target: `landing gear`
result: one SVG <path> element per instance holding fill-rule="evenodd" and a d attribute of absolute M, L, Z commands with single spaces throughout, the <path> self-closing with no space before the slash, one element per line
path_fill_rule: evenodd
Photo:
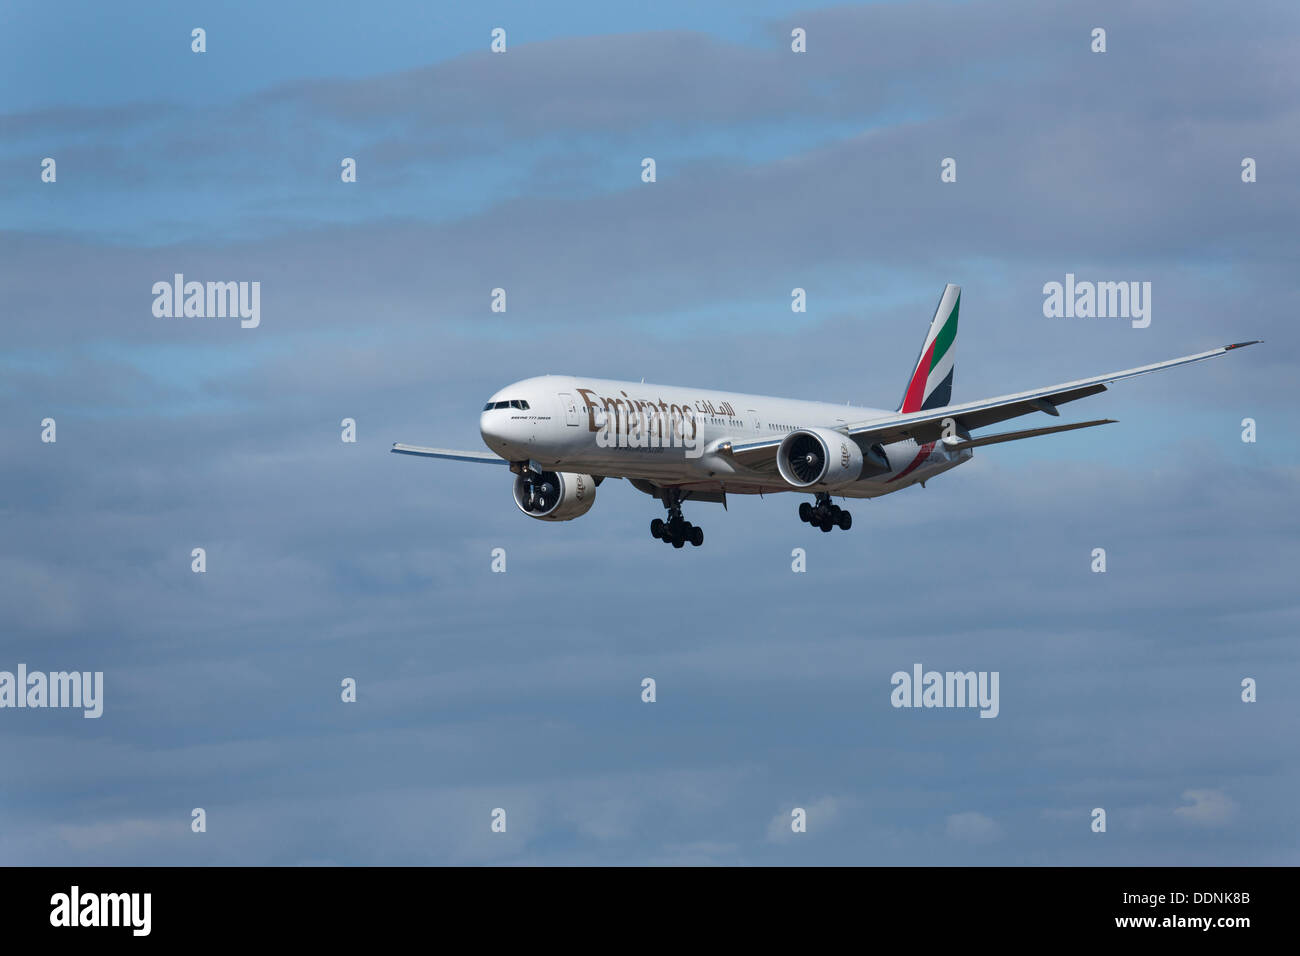
<path fill-rule="evenodd" d="M 842 530 L 849 530 L 852 524 L 851 514 L 831 502 L 829 493 L 817 493 L 815 504 L 804 502 L 799 505 L 798 513 L 801 521 L 812 525 L 827 533 L 837 526 Z"/>
<path fill-rule="evenodd" d="M 685 520 L 682 515 L 680 492 L 673 489 L 666 489 L 663 493 L 668 512 L 668 521 L 657 518 L 652 520 L 650 527 L 652 536 L 679 549 L 689 542 L 692 546 L 699 547 L 703 542 L 703 529 Z"/>

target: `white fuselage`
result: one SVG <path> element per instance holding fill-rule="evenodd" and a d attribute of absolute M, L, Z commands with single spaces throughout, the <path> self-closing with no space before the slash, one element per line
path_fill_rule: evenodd
<path fill-rule="evenodd" d="M 565 376 L 549 375 L 519 381 L 497 392 L 481 414 L 480 429 L 484 442 L 494 452 L 509 461 L 533 461 L 551 470 L 636 479 L 698 491 L 752 494 L 799 490 L 772 473 L 747 470 L 727 453 L 723 445 L 779 437 L 802 428 L 839 429 L 895 414 L 885 410 L 694 388 Z M 890 470 L 835 488 L 833 495 L 860 498 L 877 497 L 928 479 L 971 458 L 971 450 L 952 451 L 938 441 L 920 445 L 909 439 L 881 447 Z"/>

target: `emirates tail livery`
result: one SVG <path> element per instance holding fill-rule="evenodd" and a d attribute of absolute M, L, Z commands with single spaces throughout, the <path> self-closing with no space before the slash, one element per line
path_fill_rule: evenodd
<path fill-rule="evenodd" d="M 621 478 L 664 503 L 668 518 L 651 521 L 651 535 L 676 547 L 702 544 L 702 529 L 683 519 L 682 506 L 687 500 L 726 503 L 726 495 L 800 491 L 815 497 L 799 506 L 800 519 L 823 530 L 851 528 L 851 515 L 830 498 L 873 498 L 921 483 L 970 459 L 977 447 L 1111 423 L 1109 418 L 975 436 L 972 431 L 1034 412 L 1059 417 L 1058 406 L 1105 391 L 1109 383 L 1214 357 L 1256 342 L 1245 342 L 1131 369 L 977 401 L 951 405 L 960 288 L 950 284 L 945 288 L 897 411 L 671 386 L 554 375 L 531 378 L 510 385 L 493 395 L 480 414 L 480 432 L 492 454 L 394 444 L 394 453 L 508 465 L 514 474 L 514 499 L 521 512 L 549 522 L 571 520 L 591 510 L 597 486 L 606 478 Z"/>

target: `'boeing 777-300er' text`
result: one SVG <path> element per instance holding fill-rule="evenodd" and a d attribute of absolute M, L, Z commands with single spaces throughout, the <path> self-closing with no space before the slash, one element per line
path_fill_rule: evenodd
<path fill-rule="evenodd" d="M 531 378 L 510 385 L 493 395 L 480 414 L 480 432 L 491 453 L 394 444 L 393 453 L 508 465 L 514 474 L 514 499 L 521 512 L 549 522 L 571 520 L 591 510 L 597 486 L 606 478 L 621 478 L 663 502 L 668 516 L 651 521 L 651 535 L 678 548 L 702 544 L 703 530 L 682 518 L 682 506 L 687 500 L 726 503 L 726 494 L 808 493 L 815 499 L 799 504 L 799 518 L 827 532 L 851 527 L 852 516 L 830 498 L 875 498 L 927 480 L 970 459 L 977 447 L 1112 423 L 1102 419 L 975 436 L 973 431 L 1035 411 L 1059 417 L 1057 406 L 1104 391 L 1111 382 L 1215 357 L 1255 342 L 1244 342 L 1131 369 L 977 401 L 951 405 L 960 288 L 947 285 L 897 411 L 671 386 L 554 375 Z"/>

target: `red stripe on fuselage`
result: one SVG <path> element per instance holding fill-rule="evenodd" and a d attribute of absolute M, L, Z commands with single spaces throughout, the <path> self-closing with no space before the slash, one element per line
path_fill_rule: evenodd
<path fill-rule="evenodd" d="M 922 446 L 915 459 L 900 473 L 887 481 L 886 483 L 890 483 L 898 480 L 907 475 L 920 465 L 923 460 L 930 454 L 936 443 L 932 441 Z"/>

